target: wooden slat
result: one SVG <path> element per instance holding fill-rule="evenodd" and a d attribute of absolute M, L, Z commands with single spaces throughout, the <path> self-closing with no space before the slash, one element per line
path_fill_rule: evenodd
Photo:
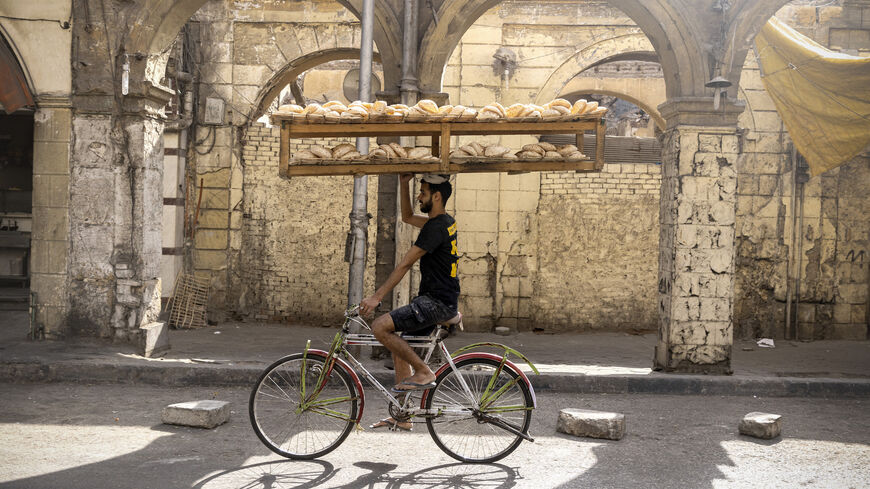
<path fill-rule="evenodd" d="M 443 126 L 449 126 L 452 135 L 500 134 L 539 134 L 570 133 L 580 131 L 591 131 L 597 128 L 599 119 L 570 122 L 501 122 L 477 123 L 435 122 L 425 123 L 421 122 L 392 124 L 383 123 L 292 124 L 287 121 L 282 121 L 282 125 L 287 124 L 292 138 L 315 137 L 359 136 L 365 135 L 374 136 L 431 135 L 441 134 Z"/>
<path fill-rule="evenodd" d="M 449 171 L 450 159 L 450 148 L 451 124 L 442 124 L 442 132 L 440 136 L 440 156 L 441 160 L 440 171 L 447 173 Z"/>
<path fill-rule="evenodd" d="M 304 176 L 410 173 L 446 172 L 451 173 L 504 172 L 556 171 L 597 171 L 595 162 L 591 160 L 572 162 L 559 160 L 531 161 L 497 159 L 483 160 L 477 160 L 473 159 L 463 160 L 451 159 L 445 169 L 441 163 L 427 162 L 422 163 L 396 162 L 392 163 L 386 162 L 377 163 L 371 162 L 349 163 L 345 161 L 324 160 L 317 163 L 290 164 L 286 173 L 281 174 L 286 177 Z"/>

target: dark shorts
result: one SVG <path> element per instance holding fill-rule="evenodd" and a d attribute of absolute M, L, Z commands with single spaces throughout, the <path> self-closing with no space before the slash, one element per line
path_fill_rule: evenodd
<path fill-rule="evenodd" d="M 437 300 L 427 296 L 418 296 L 413 299 L 410 304 L 391 311 L 390 315 L 393 321 L 396 332 L 411 332 L 422 335 L 428 334 L 433 330 L 435 325 L 453 318 L 457 313 L 456 309 L 446 305 Z"/>

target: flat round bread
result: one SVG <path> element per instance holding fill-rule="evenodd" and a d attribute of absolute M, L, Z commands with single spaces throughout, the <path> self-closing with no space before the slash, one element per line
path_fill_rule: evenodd
<path fill-rule="evenodd" d="M 322 146 L 318 145 L 312 145 L 309 149 L 309 151 L 319 158 L 326 159 L 332 159 L 332 152 Z"/>
<path fill-rule="evenodd" d="M 399 158 L 406 159 L 408 158 L 408 154 L 406 150 L 402 146 L 397 143 L 389 143 L 390 146 Z"/>

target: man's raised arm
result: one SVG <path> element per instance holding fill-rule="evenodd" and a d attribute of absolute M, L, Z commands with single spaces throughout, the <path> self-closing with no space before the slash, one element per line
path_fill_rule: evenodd
<path fill-rule="evenodd" d="M 420 228 L 428 221 L 428 217 L 414 214 L 409 187 L 409 182 L 413 179 L 414 175 L 410 173 L 405 173 L 400 175 L 401 189 L 400 201 L 401 205 L 402 221 L 407 224 Z"/>

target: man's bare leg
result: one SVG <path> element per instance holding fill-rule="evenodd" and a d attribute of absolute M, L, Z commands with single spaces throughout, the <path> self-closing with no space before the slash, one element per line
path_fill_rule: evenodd
<path fill-rule="evenodd" d="M 392 354 L 392 357 L 394 365 L 395 379 L 395 383 L 397 384 L 404 380 L 412 375 L 411 365 L 403 360 L 395 354 Z"/>
<path fill-rule="evenodd" d="M 398 382 L 407 381 L 423 384 L 435 381 L 435 375 L 424 361 L 419 357 L 405 340 L 395 334 L 395 328 L 390 314 L 384 314 L 373 322 L 372 327 L 375 337 L 389 350 L 393 353 L 396 378 Z M 413 367 L 414 373 L 410 374 L 407 366 Z M 399 367 L 402 360 L 406 366 Z M 401 373 L 400 368 L 407 369 Z"/>

